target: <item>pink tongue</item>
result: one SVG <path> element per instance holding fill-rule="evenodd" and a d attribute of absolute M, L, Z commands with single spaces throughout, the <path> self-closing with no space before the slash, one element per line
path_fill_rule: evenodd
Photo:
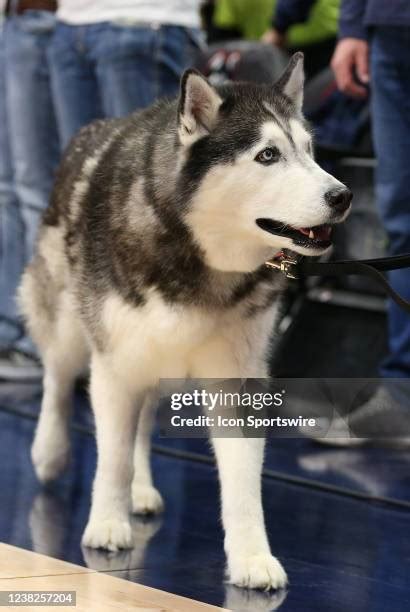
<path fill-rule="evenodd" d="M 298 231 L 304 235 L 307 235 L 308 236 L 310 232 L 310 229 L 308 228 L 300 228 Z"/>

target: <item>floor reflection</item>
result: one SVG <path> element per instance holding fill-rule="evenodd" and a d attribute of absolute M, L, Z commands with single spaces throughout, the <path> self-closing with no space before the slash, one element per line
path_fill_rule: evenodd
<path fill-rule="evenodd" d="M 133 549 L 110 552 L 99 549 L 94 549 L 83 546 L 81 547 L 85 563 L 88 568 L 100 571 L 114 571 L 120 567 L 126 570 L 144 569 L 145 565 L 145 560 L 147 547 L 150 541 L 159 530 L 162 524 L 163 519 L 159 517 L 153 518 L 145 518 L 133 517 L 132 522 L 132 527 L 134 547 Z"/>
<path fill-rule="evenodd" d="M 270 612 L 279 609 L 287 597 L 287 590 L 281 590 L 271 593 L 238 588 L 238 587 L 228 585 L 226 588 L 226 594 L 223 608 L 237 612 Z"/>

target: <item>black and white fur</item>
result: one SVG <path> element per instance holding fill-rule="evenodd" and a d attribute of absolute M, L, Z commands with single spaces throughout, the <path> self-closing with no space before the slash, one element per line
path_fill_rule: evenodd
<path fill-rule="evenodd" d="M 274 219 L 287 227 L 304 228 L 342 221 L 346 214 L 332 206 L 327 195 L 345 187 L 321 169 L 312 158 L 311 135 L 302 117 L 303 57 L 297 53 L 276 85 L 234 84 L 215 89 L 195 70 L 184 74 L 179 100 L 159 103 L 126 119 L 99 121 L 81 130 L 72 142 L 60 167 L 50 206 L 45 215 L 35 257 L 24 274 L 19 301 L 44 363 L 44 398 L 32 450 L 33 461 L 38 478 L 44 482 L 57 477 L 69 458 L 69 420 L 75 378 L 90 364 L 90 393 L 96 424 L 98 459 L 90 517 L 82 540 L 85 546 L 115 550 L 132 546 L 129 512 L 154 513 L 163 510 L 162 497 L 153 485 L 149 457 L 155 391 L 159 378 L 239 378 L 268 376 L 267 353 L 284 279 L 263 267 L 264 262 L 284 247 L 310 256 L 326 250 L 315 243 L 302 246 L 287 235 L 271 233 L 258 226 L 256 219 Z M 271 555 L 265 527 L 261 499 L 261 474 L 264 451 L 263 439 L 213 439 L 219 472 L 229 580 L 238 585 L 259 588 L 283 587 L 288 579 L 279 561 Z"/>

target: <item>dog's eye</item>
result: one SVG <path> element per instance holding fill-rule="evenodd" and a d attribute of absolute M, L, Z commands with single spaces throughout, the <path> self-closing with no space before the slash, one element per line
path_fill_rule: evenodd
<path fill-rule="evenodd" d="M 256 156 L 255 161 L 265 165 L 269 165 L 274 163 L 278 161 L 280 157 L 280 151 L 275 147 L 270 147 L 263 150 Z"/>

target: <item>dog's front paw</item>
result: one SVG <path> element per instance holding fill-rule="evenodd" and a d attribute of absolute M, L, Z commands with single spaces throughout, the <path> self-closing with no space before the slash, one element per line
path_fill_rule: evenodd
<path fill-rule="evenodd" d="M 112 551 L 116 551 L 120 549 L 127 549 L 133 547 L 132 531 L 130 523 L 126 520 L 113 518 L 111 519 L 101 519 L 103 520 L 90 519 L 83 535 L 82 540 L 82 545 L 92 548 L 102 548 Z"/>
<path fill-rule="evenodd" d="M 164 507 L 164 502 L 158 490 L 152 486 L 147 485 L 133 484 L 132 489 L 132 509 L 133 513 L 142 515 L 153 514 L 158 514 L 162 512 Z"/>
<path fill-rule="evenodd" d="M 275 557 L 268 553 L 263 553 L 241 558 L 229 564 L 229 574 L 230 582 L 240 587 L 269 590 L 272 589 L 279 589 L 285 587 L 288 581 L 287 576 L 280 562 Z"/>

